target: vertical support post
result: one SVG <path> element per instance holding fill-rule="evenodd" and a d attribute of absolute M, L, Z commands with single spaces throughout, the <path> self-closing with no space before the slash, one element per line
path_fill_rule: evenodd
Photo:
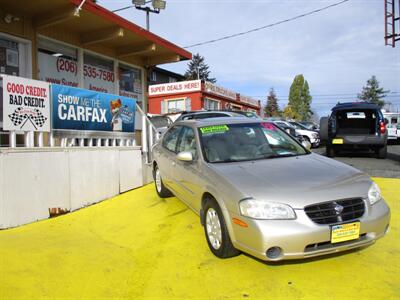
<path fill-rule="evenodd" d="M 14 148 L 16 147 L 16 132 L 14 131 L 10 131 L 9 134 L 9 147 Z"/>
<path fill-rule="evenodd" d="M 50 147 L 54 147 L 55 143 L 54 139 L 54 135 L 53 132 L 50 132 L 48 138 L 49 139 L 48 142 Z"/>
<path fill-rule="evenodd" d="M 153 144 L 153 128 L 150 123 L 149 125 L 148 123 L 149 137 L 149 151 L 151 151 Z"/>
<path fill-rule="evenodd" d="M 146 13 L 146 27 L 147 31 L 150 31 L 150 10 L 151 9 L 147 8 Z"/>
<path fill-rule="evenodd" d="M 88 146 L 91 147 L 93 146 L 93 140 L 94 139 L 90 138 L 88 140 Z"/>
<path fill-rule="evenodd" d="M 148 152 L 147 137 L 147 122 L 146 117 L 143 113 L 142 118 L 142 150 L 145 154 L 146 153 Z"/>
<path fill-rule="evenodd" d="M 102 145 L 102 139 L 101 138 L 97 138 L 96 142 L 96 146 L 99 147 L 103 146 Z"/>
<path fill-rule="evenodd" d="M 43 134 L 43 132 L 38 132 L 37 137 L 37 146 L 39 147 L 43 147 L 44 143 Z"/>
<path fill-rule="evenodd" d="M 109 146 L 109 140 L 107 137 L 104 142 L 104 146 L 107 147 Z"/>
<path fill-rule="evenodd" d="M 30 147 L 34 147 L 34 133 L 33 131 L 29 131 L 24 133 L 24 146 L 30 148 Z"/>
<path fill-rule="evenodd" d="M 84 147 L 84 138 L 80 138 L 79 141 L 79 145 L 80 147 Z"/>

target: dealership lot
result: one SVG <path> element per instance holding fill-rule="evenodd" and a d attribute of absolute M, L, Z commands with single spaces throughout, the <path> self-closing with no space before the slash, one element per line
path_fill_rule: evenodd
<path fill-rule="evenodd" d="M 267 264 L 245 255 L 225 260 L 217 259 L 208 249 L 198 217 L 176 198 L 159 199 L 152 185 L 148 185 L 93 206 L 56 218 L 9 230 L 0 231 L 0 268 L 2 272 L 0 279 L 0 299 L 54 299 L 67 297 L 77 299 L 245 299 L 318 299 L 399 299 L 400 289 L 398 284 L 400 253 L 399 224 L 400 207 L 397 200 L 400 190 L 400 179 L 376 179 L 392 211 L 391 229 L 388 235 L 370 247 L 341 254 L 314 259 Z"/>
<path fill-rule="evenodd" d="M 379 177 L 392 178 L 400 178 L 400 144 L 391 142 L 388 146 L 388 154 L 386 159 L 376 159 L 372 153 L 360 151 L 361 152 L 345 152 L 341 153 L 333 159 L 346 163 L 353 166 L 358 169 L 362 170 L 371 176 Z M 325 155 L 325 147 L 321 147 L 312 150 L 313 152 Z"/>

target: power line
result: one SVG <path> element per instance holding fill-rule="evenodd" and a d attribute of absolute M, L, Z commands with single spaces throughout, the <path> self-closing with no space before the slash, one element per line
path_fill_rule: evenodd
<path fill-rule="evenodd" d="M 213 43 L 224 40 L 230 39 L 236 37 L 245 35 L 258 31 L 268 28 L 269 28 L 298 19 L 317 13 L 350 1 L 351 0 L 343 0 L 341 1 L 324 7 L 302 14 L 298 15 L 294 17 L 290 18 L 280 21 L 263 26 L 242 32 L 229 35 L 219 38 L 206 41 L 198 43 L 183 47 L 184 48 L 191 48 L 207 44 Z"/>

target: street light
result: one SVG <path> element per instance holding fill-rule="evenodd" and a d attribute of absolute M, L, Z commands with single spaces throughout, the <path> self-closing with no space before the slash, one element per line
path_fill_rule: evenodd
<path fill-rule="evenodd" d="M 162 0 L 148 0 L 150 1 L 142 0 L 132 0 L 132 4 L 136 7 L 134 8 L 141 10 L 146 11 L 146 28 L 149 32 L 150 28 L 150 22 L 149 20 L 150 16 L 150 12 L 159 14 L 160 10 L 164 10 L 166 7 L 166 1 Z M 153 9 L 145 5 L 151 2 L 152 4 Z"/>

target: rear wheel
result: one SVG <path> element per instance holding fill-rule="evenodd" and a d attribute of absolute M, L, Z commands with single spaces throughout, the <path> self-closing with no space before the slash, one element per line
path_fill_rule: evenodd
<path fill-rule="evenodd" d="M 335 157 L 336 153 L 336 150 L 332 147 L 334 146 L 328 145 L 326 145 L 326 154 L 327 156 L 332 158 Z"/>
<path fill-rule="evenodd" d="M 387 157 L 387 145 L 386 145 L 382 147 L 378 147 L 375 151 L 376 151 L 377 158 L 384 159 Z"/>
<path fill-rule="evenodd" d="M 220 258 L 227 258 L 239 255 L 240 251 L 235 248 L 234 247 L 229 236 L 225 221 L 220 208 L 216 201 L 211 198 L 206 200 L 203 208 L 204 210 L 204 229 L 207 241 L 209 248 L 214 255 Z"/>
<path fill-rule="evenodd" d="M 160 171 L 157 165 L 154 168 L 154 179 L 156 190 L 157 193 L 160 198 L 165 198 L 173 196 L 171 192 L 165 187 L 162 180 Z"/>

